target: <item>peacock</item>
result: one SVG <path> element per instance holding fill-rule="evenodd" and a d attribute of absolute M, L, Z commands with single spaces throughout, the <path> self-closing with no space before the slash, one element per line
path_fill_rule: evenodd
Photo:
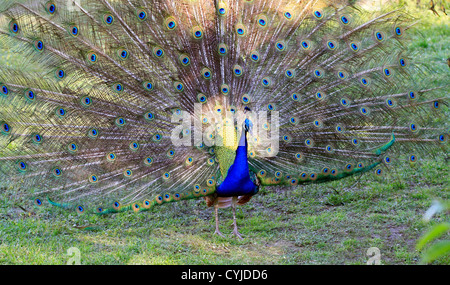
<path fill-rule="evenodd" d="M 24 190 L 19 198 L 29 207 L 57 206 L 83 214 L 105 215 L 129 211 L 145 212 L 163 204 L 191 199 L 204 199 L 208 207 L 214 207 L 216 235 L 224 236 L 219 229 L 218 209 L 231 207 L 233 214 L 233 235 L 242 238 L 236 223 L 236 208 L 249 202 L 262 188 L 279 187 L 290 189 L 306 184 L 330 182 L 365 173 L 381 176 L 395 159 L 414 165 L 422 156 L 441 155 L 448 150 L 448 81 L 437 87 L 433 83 L 435 77 L 446 73 L 445 64 L 421 62 L 418 55 L 408 53 L 408 31 L 419 21 L 401 8 L 385 5 L 366 9 L 370 2 L 359 5 L 353 1 L 281 0 L 39 0 L 17 1 L 3 0 L 0 6 L 0 44 L 15 58 L 0 65 L 0 176 L 2 181 Z"/>

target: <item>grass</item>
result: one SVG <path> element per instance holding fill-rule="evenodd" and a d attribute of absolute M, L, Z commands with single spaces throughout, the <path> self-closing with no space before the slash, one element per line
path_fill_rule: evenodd
<path fill-rule="evenodd" d="M 10 202 L 15 189 L 2 188 L 0 213 L 0 264 L 65 264 L 70 259 L 66 251 L 73 246 L 80 250 L 82 264 L 365 264 L 369 257 L 365 255 L 368 248 L 377 247 L 381 250 L 381 264 L 416 264 L 420 259 L 420 253 L 415 250 L 416 240 L 433 224 L 443 220 L 444 214 L 438 215 L 431 224 L 423 221 L 422 216 L 434 199 L 449 199 L 449 166 L 443 159 L 420 161 L 420 172 L 398 161 L 384 177 L 363 176 L 359 180 L 355 177 L 328 185 L 311 185 L 288 191 L 264 191 L 253 198 L 251 203 L 239 208 L 237 217 L 241 233 L 246 237 L 242 241 L 232 238 L 223 238 L 213 235 L 214 221 L 211 208 L 206 208 L 202 201 L 189 201 L 164 206 L 143 214 L 128 213 L 103 217 L 79 215 L 56 208 L 32 209 L 32 213 L 23 211 Z M 221 231 L 226 234 L 232 230 L 232 217 L 230 209 L 220 211 Z M 94 231 L 80 230 L 74 225 L 98 225 L 101 229 Z M 434 262 L 438 264 L 450 264 L 450 257 L 444 257 Z"/>
<path fill-rule="evenodd" d="M 143 214 L 128 213 L 101 217 L 80 215 L 55 208 L 35 208 L 24 211 L 12 202 L 17 191 L 0 182 L 0 264 L 65 264 L 69 261 L 68 249 L 74 247 L 80 249 L 81 264 L 347 264 L 365 264 L 369 257 L 365 254 L 370 247 L 379 247 L 381 254 L 381 264 L 417 264 L 422 254 L 415 250 L 416 242 L 432 225 L 446 220 L 445 214 L 438 214 L 429 224 L 423 221 L 422 216 L 434 199 L 450 199 L 449 164 L 442 156 L 437 159 L 422 158 L 414 168 L 400 160 L 393 163 L 381 178 L 372 176 L 353 177 L 326 185 L 311 185 L 288 189 L 264 190 L 245 206 L 239 208 L 237 217 L 241 233 L 245 236 L 244 240 L 214 236 L 214 219 L 211 208 L 207 208 L 201 200 L 184 202 L 162 206 Z M 444 63 L 449 54 L 450 36 L 447 17 L 436 17 L 429 11 L 412 9 L 423 21 L 415 32 L 409 50 L 419 55 L 420 60 Z M 220 210 L 221 232 L 228 233 L 232 231 L 231 209 Z M 450 256 L 437 259 L 433 264 L 450 264 Z M 75 228 L 84 225 L 95 225 L 100 229 L 91 231 Z"/>

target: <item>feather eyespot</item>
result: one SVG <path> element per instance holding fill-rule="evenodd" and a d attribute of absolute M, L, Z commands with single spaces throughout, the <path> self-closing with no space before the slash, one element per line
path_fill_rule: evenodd
<path fill-rule="evenodd" d="M 96 175 L 90 175 L 88 179 L 90 183 L 94 184 L 98 182 L 99 179 L 98 178 Z"/>
<path fill-rule="evenodd" d="M 342 106 L 347 107 L 351 106 L 350 105 L 350 101 L 349 99 L 344 97 L 345 98 L 341 98 L 340 102 Z"/>
<path fill-rule="evenodd" d="M 300 175 L 300 180 L 304 181 L 308 178 L 308 174 L 304 172 L 303 171 Z"/>
<path fill-rule="evenodd" d="M 116 160 L 117 156 L 113 153 L 110 153 L 106 155 L 106 157 L 109 162 L 114 162 Z"/>
<path fill-rule="evenodd" d="M 410 100 L 416 100 L 418 96 L 417 96 L 416 92 L 412 91 L 411 90 L 408 94 Z"/>
<path fill-rule="evenodd" d="M 268 77 L 264 77 L 261 82 L 264 87 L 270 87 L 272 83 L 271 79 Z"/>
<path fill-rule="evenodd" d="M 283 136 L 283 141 L 286 142 L 291 142 L 292 138 L 290 137 L 292 136 L 286 135 Z"/>
<path fill-rule="evenodd" d="M 218 11 L 219 16 L 225 16 L 227 13 L 227 5 L 225 3 L 221 2 L 220 2 L 218 6 L 217 13 Z"/>
<path fill-rule="evenodd" d="M 390 164 L 392 161 L 390 157 L 389 156 L 385 156 L 387 157 L 384 157 L 384 161 L 386 164 Z"/>
<path fill-rule="evenodd" d="M 148 81 L 144 81 L 142 84 L 143 88 L 147 91 L 152 91 L 154 89 L 154 85 L 153 83 Z"/>
<path fill-rule="evenodd" d="M 354 167 L 352 163 L 348 163 L 347 165 L 346 163 L 345 170 L 348 171 L 352 171 Z"/>
<path fill-rule="evenodd" d="M 59 117 L 62 118 L 66 116 L 67 114 L 66 110 L 63 108 L 58 108 L 55 110 L 55 114 Z"/>
<path fill-rule="evenodd" d="M 378 176 L 381 176 L 383 173 L 382 169 L 379 168 L 375 170 L 375 174 Z"/>
<path fill-rule="evenodd" d="M 314 10 L 316 11 L 313 11 L 313 15 L 316 19 L 320 19 L 319 20 L 323 18 L 323 14 L 322 11 L 318 10 Z"/>
<path fill-rule="evenodd" d="M 149 200 L 144 200 L 143 205 L 143 207 L 147 209 L 151 207 L 151 201 Z"/>
<path fill-rule="evenodd" d="M 391 108 L 395 107 L 396 105 L 396 103 L 393 99 L 389 98 L 387 99 L 386 100 L 386 105 Z"/>
<path fill-rule="evenodd" d="M 384 68 L 383 70 L 383 74 L 387 77 L 391 77 L 392 73 L 392 71 L 388 68 Z"/>
<path fill-rule="evenodd" d="M 327 42 L 327 45 L 328 49 L 332 50 L 336 50 L 338 46 L 338 45 L 335 41 L 331 40 Z"/>
<path fill-rule="evenodd" d="M 309 50 L 311 47 L 311 42 L 308 40 L 305 40 L 301 41 L 301 47 L 305 50 Z"/>
<path fill-rule="evenodd" d="M 314 120 L 313 125 L 318 128 L 324 127 L 323 126 L 323 124 L 321 120 Z"/>
<path fill-rule="evenodd" d="M 315 69 L 313 72 L 314 76 L 317 78 L 322 78 L 324 74 L 324 72 L 320 69 Z"/>
<path fill-rule="evenodd" d="M 140 8 L 136 10 L 136 15 L 140 21 L 143 21 L 147 19 L 147 13 L 144 9 Z"/>
<path fill-rule="evenodd" d="M 439 109 L 440 108 L 440 104 L 438 100 L 434 101 L 432 103 L 432 108 L 435 109 Z"/>
<path fill-rule="evenodd" d="M 36 96 L 34 92 L 32 90 L 28 89 L 27 89 L 24 94 L 24 97 L 28 100 L 26 101 L 33 102 L 36 100 Z"/>
<path fill-rule="evenodd" d="M 115 119 L 115 122 L 116 126 L 121 127 L 125 126 L 126 125 L 126 121 L 123 117 L 119 117 Z"/>
<path fill-rule="evenodd" d="M 133 173 L 131 169 L 126 169 L 123 173 L 123 174 L 125 178 L 129 178 L 131 177 Z"/>
<path fill-rule="evenodd" d="M 285 74 L 287 78 L 291 79 L 295 77 L 296 74 L 294 69 L 290 69 L 286 70 Z"/>
<path fill-rule="evenodd" d="M 408 65 L 408 61 L 406 59 L 402 58 L 400 58 L 399 61 L 399 65 L 402 67 L 406 67 Z"/>
<path fill-rule="evenodd" d="M 207 98 L 204 94 L 200 93 L 198 95 L 197 93 L 197 98 L 198 102 L 202 103 L 203 104 L 207 102 Z"/>
<path fill-rule="evenodd" d="M 250 98 L 248 94 L 244 94 L 242 97 L 242 103 L 245 104 L 249 104 L 250 102 Z"/>
<path fill-rule="evenodd" d="M 298 124 L 298 120 L 297 117 L 291 117 L 289 120 L 289 122 L 293 125 L 297 125 Z"/>
<path fill-rule="evenodd" d="M 284 41 L 279 41 L 276 43 L 276 47 L 278 51 L 284 51 L 286 49 L 286 45 Z"/>
<path fill-rule="evenodd" d="M 45 6 L 46 11 L 50 14 L 52 15 L 55 14 L 56 10 L 56 6 L 54 2 L 52 1 L 48 1 Z"/>
<path fill-rule="evenodd" d="M 201 74 L 204 79 L 208 80 L 212 78 L 212 73 L 210 69 L 205 67 L 205 69 L 204 67 L 201 71 Z"/>
<path fill-rule="evenodd" d="M 139 144 L 138 142 L 131 142 L 129 145 L 130 150 L 135 151 L 139 150 L 140 145 Z"/>
<path fill-rule="evenodd" d="M 62 176 L 62 170 L 59 168 L 57 167 L 52 169 L 52 173 L 54 177 L 58 178 Z"/>
<path fill-rule="evenodd" d="M 79 28 L 75 25 L 73 25 L 69 27 L 69 31 L 71 35 L 75 37 L 78 36 L 79 32 Z"/>
<path fill-rule="evenodd" d="M 147 157 L 144 159 L 144 163 L 147 167 L 148 166 L 152 165 L 153 161 L 153 158 L 151 157 Z"/>
<path fill-rule="evenodd" d="M 61 80 L 65 78 L 66 74 L 64 70 L 63 69 L 59 69 L 55 71 L 55 75 L 57 79 Z"/>
<path fill-rule="evenodd" d="M 337 74 L 340 79 L 344 80 L 348 78 L 348 73 L 345 71 L 341 70 L 340 72 L 339 70 Z"/>
<path fill-rule="evenodd" d="M 410 131 L 414 133 L 419 131 L 419 126 L 417 124 L 413 123 L 412 123 L 408 125 L 410 126 L 409 127 Z"/>
<path fill-rule="evenodd" d="M 41 199 L 37 198 L 34 200 L 35 205 L 39 207 L 41 207 L 43 204 Z"/>
<path fill-rule="evenodd" d="M 397 26 L 397 27 L 394 28 L 394 34 L 399 37 L 401 37 L 403 34 L 403 30 L 402 28 Z"/>
<path fill-rule="evenodd" d="M 258 51 L 252 51 L 250 54 L 250 59 L 254 62 L 259 62 L 260 58 L 260 55 Z"/>
<path fill-rule="evenodd" d="M 350 23 L 350 19 L 349 16 L 344 15 L 340 17 L 340 22 L 345 25 L 348 25 Z"/>
<path fill-rule="evenodd" d="M 98 57 L 96 53 L 92 51 L 88 53 L 86 59 L 87 57 L 88 62 L 91 63 L 96 63 L 98 59 Z"/>
<path fill-rule="evenodd" d="M 77 152 L 78 150 L 78 145 L 75 143 L 70 143 L 67 145 L 67 149 L 71 154 L 72 152 L 72 154 Z"/>
<path fill-rule="evenodd" d="M 41 40 L 36 40 L 33 45 L 35 49 L 36 50 L 40 52 L 42 52 L 44 49 L 44 42 Z"/>
<path fill-rule="evenodd" d="M 263 14 L 261 15 L 259 15 L 257 19 L 257 23 L 259 27 L 263 28 L 267 27 L 268 21 L 267 16 Z"/>
<path fill-rule="evenodd" d="M 360 50 L 359 44 L 353 42 L 349 44 L 349 48 L 350 47 L 352 51 L 356 52 Z"/>
<path fill-rule="evenodd" d="M 325 99 L 326 98 L 326 94 L 324 92 L 320 91 L 318 91 L 317 93 L 316 91 L 315 98 L 320 101 L 321 101 Z"/>
<path fill-rule="evenodd" d="M 42 136 L 40 134 L 34 133 L 31 136 L 31 138 L 33 142 L 33 143 L 37 144 L 41 144 L 43 139 L 42 140 Z"/>
<path fill-rule="evenodd" d="M 224 95 L 228 95 L 230 92 L 230 88 L 228 84 L 222 84 L 220 88 L 221 93 Z"/>
<path fill-rule="evenodd" d="M 235 65 L 233 68 L 234 74 L 236 77 L 240 77 L 243 73 L 243 70 L 241 66 L 239 65 Z"/>
<path fill-rule="evenodd" d="M 98 138 L 99 134 L 98 130 L 95 128 L 91 128 L 88 132 L 88 136 L 91 138 L 96 139 L 94 138 Z"/>
<path fill-rule="evenodd" d="M 3 86 L 1 82 L 0 85 L 0 94 L 6 96 L 9 94 L 9 90 L 8 86 L 4 85 Z"/>
<path fill-rule="evenodd" d="M 159 47 L 154 47 L 152 50 L 153 53 L 155 57 L 160 58 L 162 58 L 164 55 L 165 54 L 163 49 Z"/>
<path fill-rule="evenodd" d="M 283 14 L 284 18 L 288 20 L 291 20 L 293 17 L 293 13 L 290 11 L 285 11 Z"/>
<path fill-rule="evenodd" d="M 16 165 L 17 165 L 17 170 L 18 168 L 19 172 L 26 172 L 28 170 L 28 166 L 26 162 L 22 161 L 18 161 Z"/>
<path fill-rule="evenodd" d="M 108 13 L 109 14 L 104 14 L 102 18 L 103 21 L 106 25 L 111 26 L 113 24 L 114 20 L 114 19 L 113 15 Z"/>
<path fill-rule="evenodd" d="M 203 33 L 202 29 L 198 26 L 194 26 L 196 27 L 193 27 L 192 32 L 194 39 L 197 39 L 198 40 L 203 38 Z"/>
<path fill-rule="evenodd" d="M 18 34 L 18 33 L 20 29 L 18 24 L 17 21 L 13 20 L 11 22 L 10 20 L 9 26 L 10 32 L 14 34 Z"/>
<path fill-rule="evenodd" d="M 152 138 L 153 141 L 157 142 L 161 141 L 162 137 L 163 136 L 159 133 L 157 133 L 153 135 Z"/>
<path fill-rule="evenodd" d="M 76 208 L 77 213 L 81 214 L 84 213 L 84 207 L 80 205 L 79 204 Z"/>
<path fill-rule="evenodd" d="M 148 121 L 152 121 L 155 117 L 153 113 L 152 112 L 148 112 L 144 114 L 144 118 Z"/>
<path fill-rule="evenodd" d="M 177 23 L 174 17 L 168 17 L 165 21 L 165 25 L 167 29 L 171 31 L 175 29 L 177 27 Z"/>
<path fill-rule="evenodd" d="M 190 63 L 190 59 L 188 55 L 184 54 L 183 54 L 179 56 L 180 63 L 184 66 L 188 66 Z"/>
<path fill-rule="evenodd" d="M 176 91 L 179 92 L 183 92 L 184 90 L 184 86 L 181 82 L 177 81 L 176 80 L 173 85 Z"/>
<path fill-rule="evenodd" d="M 174 157 L 175 153 L 176 152 L 172 149 L 168 150 L 166 154 L 167 154 L 167 157 L 172 158 Z"/>
<path fill-rule="evenodd" d="M 246 31 L 247 31 L 244 25 L 240 24 L 237 24 L 235 30 L 236 33 L 238 37 L 242 37 L 246 35 Z"/>
<path fill-rule="evenodd" d="M 344 130 L 344 129 L 341 125 L 337 125 L 335 128 L 335 129 L 338 133 L 342 133 Z"/>
<path fill-rule="evenodd" d="M 117 201 L 116 200 L 113 204 L 113 208 L 116 210 L 120 210 L 121 206 L 121 203 Z"/>
<path fill-rule="evenodd" d="M 266 108 L 268 109 L 266 110 L 273 111 L 275 110 L 275 105 L 271 103 L 270 103 L 268 104 L 267 104 Z"/>
<path fill-rule="evenodd" d="M 121 60 L 125 60 L 128 59 L 129 55 L 129 52 L 125 49 L 119 49 L 117 52 L 117 54 Z"/>
<path fill-rule="evenodd" d="M 218 45 L 218 49 L 219 55 L 224 56 L 228 53 L 228 48 L 226 44 L 222 43 L 221 43 Z"/>
<path fill-rule="evenodd" d="M 86 96 L 81 99 L 81 103 L 84 107 L 88 107 L 92 105 L 92 99 L 90 97 Z"/>
<path fill-rule="evenodd" d="M 378 31 L 373 35 L 375 35 L 375 39 L 379 42 L 380 42 L 384 41 L 384 37 L 385 38 L 383 33 Z"/>
<path fill-rule="evenodd" d="M 361 78 L 360 81 L 363 86 L 367 86 L 370 85 L 370 79 L 368 78 Z"/>
<path fill-rule="evenodd" d="M 192 165 L 194 161 L 193 157 L 187 157 L 185 161 L 185 164 L 188 166 Z"/>

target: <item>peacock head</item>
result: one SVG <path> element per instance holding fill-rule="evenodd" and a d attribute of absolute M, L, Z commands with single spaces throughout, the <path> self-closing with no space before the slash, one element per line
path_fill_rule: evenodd
<path fill-rule="evenodd" d="M 244 125 L 245 131 L 250 133 L 251 134 L 252 134 L 253 126 L 253 124 L 247 117 L 244 122 Z"/>

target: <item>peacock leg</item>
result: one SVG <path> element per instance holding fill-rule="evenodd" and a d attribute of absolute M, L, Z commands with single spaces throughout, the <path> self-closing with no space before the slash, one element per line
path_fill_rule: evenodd
<path fill-rule="evenodd" d="M 238 232 L 237 225 L 236 216 L 236 212 L 237 198 L 235 195 L 232 199 L 232 203 L 233 219 L 233 223 L 234 229 L 232 233 L 232 234 L 236 236 L 240 239 L 242 240 L 243 239 L 242 235 Z"/>
<path fill-rule="evenodd" d="M 215 216 L 216 224 L 216 228 L 214 234 L 216 234 L 222 237 L 226 237 L 220 232 L 219 227 L 218 210 L 218 204 L 216 204 L 214 205 L 215 211 Z"/>

